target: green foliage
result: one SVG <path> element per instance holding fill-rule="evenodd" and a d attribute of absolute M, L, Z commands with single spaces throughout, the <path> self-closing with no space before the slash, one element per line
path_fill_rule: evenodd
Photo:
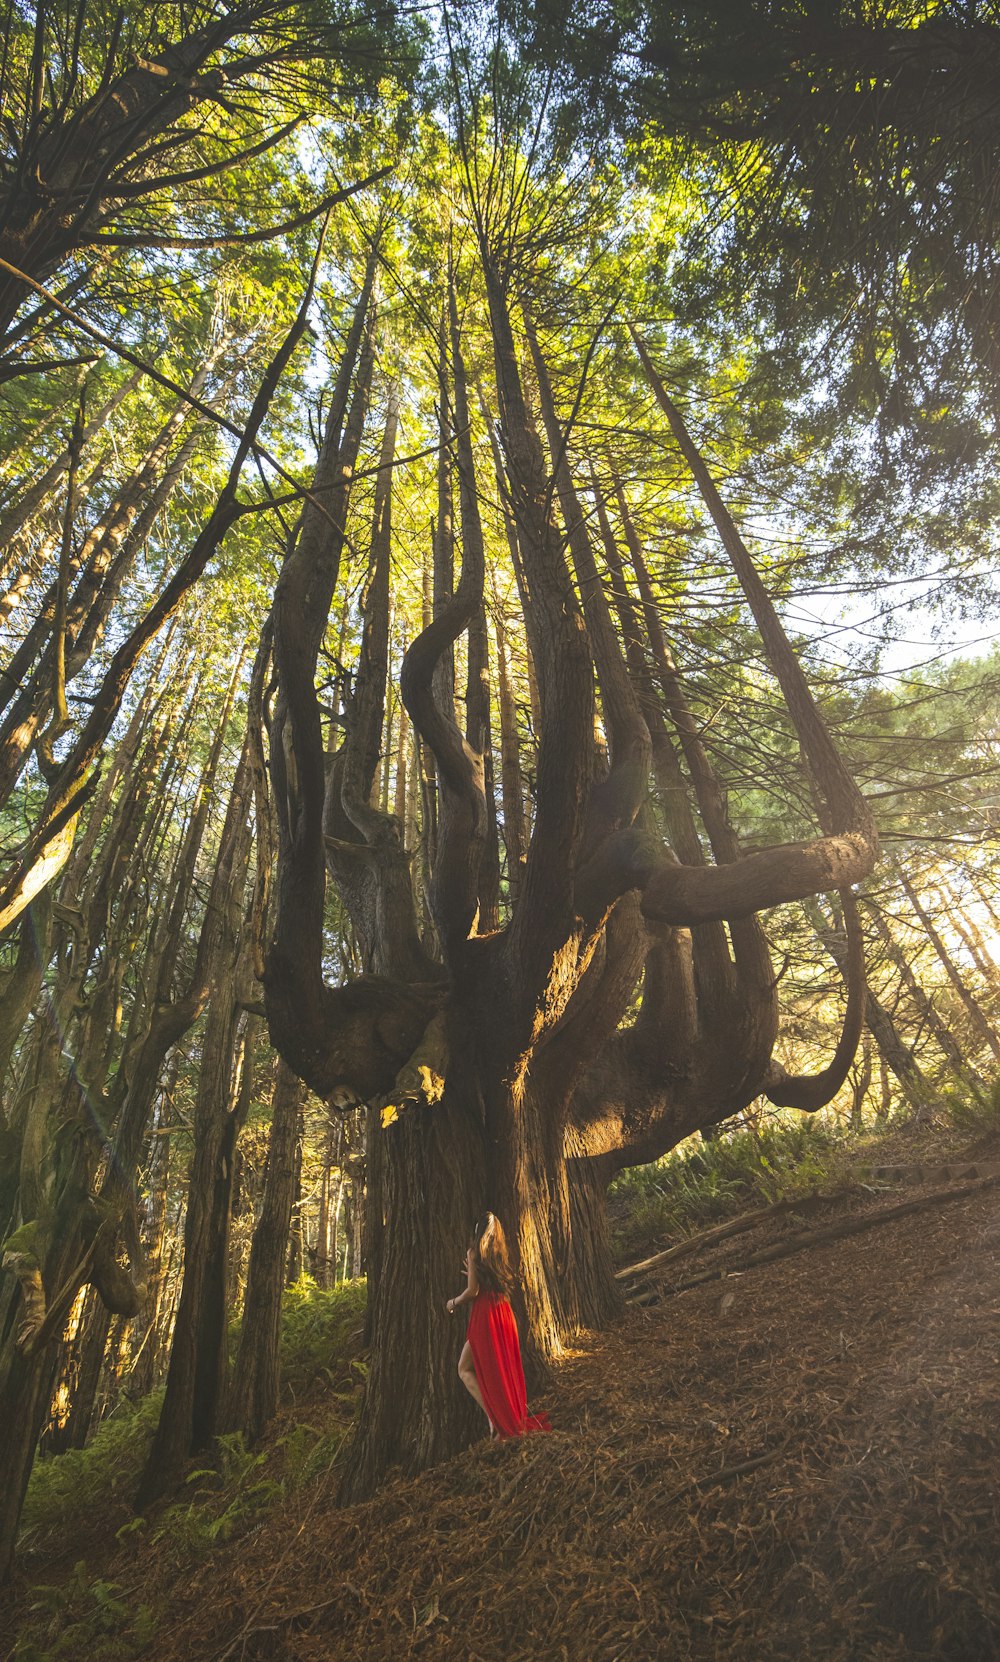
<path fill-rule="evenodd" d="M 761 1127 L 745 1126 L 707 1141 L 691 1138 L 657 1162 L 622 1173 L 612 1187 L 613 1242 L 617 1250 L 626 1253 L 655 1237 L 684 1237 L 740 1212 L 798 1195 L 838 1180 L 846 1140 L 831 1121 L 803 1117 L 786 1120 L 775 1118 Z"/>
<path fill-rule="evenodd" d="M 103 1518 L 130 1499 L 138 1482 L 158 1420 L 163 1393 L 158 1389 L 137 1405 L 123 1401 L 112 1416 L 103 1422 L 89 1446 L 35 1461 L 22 1516 L 21 1550 L 39 1550 L 50 1539 L 57 1541 L 87 1534 L 94 1528 L 94 1520 Z"/>
<path fill-rule="evenodd" d="M 285 1384 L 293 1397 L 321 1384 L 327 1387 L 316 1423 L 298 1423 L 283 1427 L 259 1449 L 248 1448 L 240 1432 L 217 1438 L 211 1461 L 188 1472 L 184 1497 L 153 1517 L 131 1517 L 116 1532 L 122 1545 L 136 1538 L 179 1567 L 205 1560 L 221 1542 L 231 1539 L 288 1496 L 319 1479 L 336 1463 L 349 1431 L 364 1370 L 359 1358 L 366 1294 L 365 1281 L 354 1281 L 325 1292 L 305 1277 L 287 1291 L 283 1312 L 282 1353 Z M 124 1404 L 99 1428 L 89 1447 L 36 1462 L 23 1515 L 22 1552 L 39 1553 L 67 1538 L 97 1534 L 134 1494 L 160 1412 L 162 1390 L 137 1405 Z M 143 1653 L 155 1636 L 157 1613 L 151 1604 L 132 1605 L 116 1582 L 92 1578 L 83 1560 L 63 1583 L 37 1587 L 13 1657 L 19 1662 L 56 1662 L 87 1655 L 124 1662 Z"/>
<path fill-rule="evenodd" d="M 276 1474 L 262 1470 L 266 1455 L 246 1449 L 239 1434 L 219 1438 L 214 1466 L 192 1472 L 187 1482 L 199 1485 L 196 1496 L 170 1509 L 158 1527 L 157 1538 L 186 1538 L 191 1547 L 228 1536 L 244 1516 L 272 1499 L 287 1477 L 294 1485 L 314 1474 L 339 1448 L 344 1432 L 343 1419 L 351 1417 L 364 1368 L 358 1359 L 366 1299 L 365 1281 L 350 1282 L 325 1292 L 305 1277 L 287 1292 L 283 1311 L 282 1362 L 284 1387 L 294 1397 L 323 1382 L 336 1392 L 336 1425 L 319 1430 L 299 1425 L 286 1438 L 287 1453 Z M 103 1519 L 132 1501 L 160 1413 L 161 1389 L 136 1404 L 123 1402 L 100 1427 L 88 1447 L 37 1461 L 33 1471 L 23 1514 L 21 1550 L 38 1551 L 49 1543 L 91 1533 L 95 1519 Z M 138 1526 L 126 1523 L 123 1534 Z"/>
<path fill-rule="evenodd" d="M 338 1423 L 331 1429 L 300 1422 L 291 1426 L 280 1440 L 283 1468 L 283 1479 L 286 1492 L 293 1492 L 304 1487 L 327 1471 L 336 1463 L 347 1439 L 349 1428 Z"/>
<path fill-rule="evenodd" d="M 118 1583 L 92 1578 L 84 1560 L 78 1561 L 69 1579 L 57 1586 L 43 1584 L 35 1589 L 28 1626 L 10 1653 L 13 1662 L 62 1662 L 88 1655 L 101 1658 L 103 1662 L 122 1662 L 141 1654 L 154 1638 L 158 1619 L 152 1606 L 144 1602 L 133 1608 Z"/>
<path fill-rule="evenodd" d="M 303 1277 L 286 1291 L 282 1319 L 281 1354 L 282 1377 L 285 1389 L 295 1397 L 322 1380 L 340 1391 L 363 1378 L 363 1369 L 356 1356 L 360 1349 L 367 1293 L 365 1280 L 343 1283 L 330 1290 L 322 1290 L 310 1277 Z"/>
<path fill-rule="evenodd" d="M 945 1087 L 938 1092 L 938 1101 L 943 1112 L 952 1127 L 966 1135 L 979 1138 L 1000 1134 L 1000 1077 L 993 1081 L 989 1093 L 985 1098 L 958 1084 Z"/>
<path fill-rule="evenodd" d="M 284 1490 L 280 1477 L 265 1470 L 271 1459 L 271 1450 L 248 1450 L 241 1432 L 220 1436 L 215 1443 L 216 1464 L 191 1471 L 186 1480 L 193 1497 L 167 1508 L 151 1533 L 151 1543 L 180 1564 L 203 1558 L 217 1542 L 229 1539 L 254 1516 L 279 1499 Z"/>

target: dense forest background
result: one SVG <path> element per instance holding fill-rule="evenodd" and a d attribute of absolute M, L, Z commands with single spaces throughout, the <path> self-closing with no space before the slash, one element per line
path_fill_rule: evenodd
<path fill-rule="evenodd" d="M 539 1372 L 575 1331 L 616 1314 L 605 1203 L 609 1183 L 682 1142 L 809 1111 L 850 1126 L 989 1109 L 1000 1051 L 997 538 L 998 356 L 995 81 L 1000 25 L 991 4 L 731 0 L 728 5 L 461 6 L 438 12 L 275 3 L 162 6 L 7 2 L 0 72 L 3 160 L 0 182 L 0 813 L 0 1241 L 0 1571 L 9 1571 L 32 1462 L 81 1447 L 118 1405 L 165 1387 L 139 1498 L 151 1502 L 221 1433 L 256 1438 L 276 1410 L 282 1291 L 367 1276 L 368 1388 L 343 1493 L 365 1495 L 394 1462 L 416 1470 L 461 1446 L 471 1431 L 437 1321 L 473 1213 L 487 1202 L 511 1222 L 529 1359 Z"/>

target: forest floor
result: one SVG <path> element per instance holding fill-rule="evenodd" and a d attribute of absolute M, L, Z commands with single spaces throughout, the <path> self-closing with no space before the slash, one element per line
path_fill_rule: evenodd
<path fill-rule="evenodd" d="M 549 1410 L 553 1433 L 497 1446 L 485 1441 L 422 1477 L 392 1481 L 370 1503 L 337 1508 L 335 1471 L 320 1474 L 248 1518 L 246 1528 L 194 1555 L 142 1531 L 88 1543 L 88 1597 L 97 1577 L 108 1616 L 64 1650 L 69 1631 L 53 1595 L 48 1642 L 39 1623 L 39 1595 L 24 1588 L 22 1610 L 35 1609 L 13 1654 L 29 1662 L 66 1654 L 176 1662 L 382 1662 L 407 1656 L 435 1662 L 820 1662 L 985 1662 L 1000 1657 L 1000 1145 L 980 1150 L 977 1174 L 906 1169 L 845 1187 L 834 1198 L 764 1218 L 755 1229 L 650 1272 L 620 1327 L 588 1338 L 555 1369 L 549 1390 L 531 1406 Z M 949 1196 L 855 1234 L 750 1267 L 748 1257 L 801 1242 L 804 1233 L 943 1192 Z M 677 1291 L 682 1282 L 710 1269 L 725 1276 Z M 903 1144 L 888 1159 L 913 1159 Z"/>

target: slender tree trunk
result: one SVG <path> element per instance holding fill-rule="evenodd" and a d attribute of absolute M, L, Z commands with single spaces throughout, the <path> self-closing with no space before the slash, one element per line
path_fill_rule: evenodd
<path fill-rule="evenodd" d="M 230 802 L 222 846 L 231 845 L 231 876 L 226 896 L 217 898 L 221 914 L 216 920 L 219 936 L 213 991 L 208 1008 L 194 1117 L 195 1142 L 186 1213 L 184 1275 L 161 1417 L 140 1486 L 139 1505 L 146 1505 L 175 1481 L 186 1457 L 212 1437 L 220 1410 L 225 1334 L 225 1283 L 235 1138 L 248 1101 L 242 1088 L 245 1038 L 241 1038 L 241 1000 L 249 969 L 250 939 L 244 923 L 242 902 L 249 850 L 248 810 L 250 789 L 248 752 L 245 746 Z"/>
<path fill-rule="evenodd" d="M 71 451 L 67 445 L 32 484 L 18 492 L 17 499 L 0 517 L 0 550 L 4 551 L 0 564 L 0 575 L 7 569 L 8 562 L 16 550 L 16 539 L 23 528 L 59 489 L 62 478 L 70 465 Z M 98 433 L 103 431 L 112 415 L 141 381 L 143 372 L 133 369 L 84 423 L 81 443 L 86 444 Z"/>
<path fill-rule="evenodd" d="M 137 1344 L 131 1383 L 136 1398 L 145 1397 L 160 1379 L 160 1359 L 164 1334 L 164 1307 L 170 1268 L 165 1251 L 172 1136 L 164 1126 L 159 1123 L 154 1125 L 153 1150 L 149 1165 L 150 1200 L 144 1222 L 144 1252 L 147 1271 L 147 1299 L 142 1321 L 142 1334 Z M 173 1100 L 180 1057 L 177 1051 L 161 1100 L 161 1112 Z"/>
<path fill-rule="evenodd" d="M 856 1070 L 852 1082 L 852 1101 L 850 1123 L 852 1132 L 860 1133 L 863 1128 L 863 1105 L 871 1084 L 873 1068 L 872 1063 L 872 1048 L 870 1036 L 866 1035 L 863 1044 L 861 1065 Z"/>
<path fill-rule="evenodd" d="M 511 907 L 516 906 L 519 896 L 527 845 L 524 806 L 525 789 L 522 775 L 516 708 L 508 665 L 506 628 L 498 613 L 496 623 L 498 683 L 501 735 L 501 770 L 503 817 L 503 836 L 507 859 L 509 902 Z"/>
<path fill-rule="evenodd" d="M 303 1241 L 302 1193 L 301 1178 L 303 1149 L 301 1132 L 296 1134 L 293 1159 L 292 1210 L 286 1249 L 285 1286 L 292 1286 L 302 1277 L 305 1267 L 305 1257 Z"/>
<path fill-rule="evenodd" d="M 888 1120 L 891 1109 L 891 1089 L 888 1063 L 882 1054 L 880 1060 L 880 1090 L 879 1103 L 875 1113 L 877 1118 L 882 1124 Z"/>
<path fill-rule="evenodd" d="M 874 1038 L 882 1060 L 895 1076 L 912 1107 L 918 1111 L 926 1107 L 933 1093 L 912 1053 L 902 1040 L 892 1016 L 869 986 L 866 999 L 865 1020 L 869 1031 Z M 805 908 L 818 937 L 847 983 L 847 944 L 842 932 L 831 926 L 817 901 L 808 901 Z"/>
<path fill-rule="evenodd" d="M 983 1080 L 965 1057 L 955 1036 L 939 1014 L 934 1003 L 914 974 L 906 956 L 892 934 L 880 904 L 871 896 L 866 896 L 865 904 L 888 955 L 898 971 L 902 983 L 912 999 L 921 1021 L 933 1035 L 943 1055 L 958 1077 L 966 1080 L 975 1092 L 980 1093 L 984 1090 Z"/>
<path fill-rule="evenodd" d="M 951 923 L 988 987 L 995 991 L 1000 984 L 1000 968 L 990 953 L 975 920 L 963 906 L 962 901 L 950 884 L 942 884 L 942 900 L 947 903 Z"/>
<path fill-rule="evenodd" d="M 973 1029 L 981 1040 L 986 1043 L 996 1059 L 1000 1062 L 1000 1038 L 992 1026 L 954 961 L 930 916 L 902 868 L 897 868 L 897 874 L 913 910 L 920 921 L 950 981 L 969 1016 Z"/>
<path fill-rule="evenodd" d="M 241 1430 L 250 1442 L 256 1440 L 277 1410 L 280 1375 L 280 1338 L 281 1304 L 285 1281 L 285 1261 L 296 1179 L 296 1153 L 305 1087 L 281 1060 L 276 1066 L 269 1145 L 262 1208 L 253 1237 L 238 1350 L 226 1418 L 230 1429 Z"/>

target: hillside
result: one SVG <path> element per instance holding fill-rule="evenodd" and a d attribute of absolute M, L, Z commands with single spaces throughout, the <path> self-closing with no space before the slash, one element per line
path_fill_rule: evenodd
<path fill-rule="evenodd" d="M 154 1657 L 159 1661 L 381 1662 L 402 1656 L 482 1662 L 675 1659 L 979 1662 L 1000 1655 L 1000 1472 L 994 1434 L 1000 1407 L 1000 1222 L 988 1165 L 977 1178 L 917 1185 L 856 1187 L 829 1206 L 816 1227 L 941 1190 L 972 1190 L 845 1238 L 736 1274 L 740 1260 L 804 1226 L 804 1211 L 772 1220 L 696 1261 L 729 1265 L 729 1275 L 671 1296 L 664 1274 L 649 1281 L 619 1330 L 590 1338 L 558 1367 L 543 1400 L 555 1427 L 552 1435 L 495 1447 L 484 1442 L 422 1478 L 392 1482 L 372 1502 L 342 1510 L 334 1505 L 335 1474 L 329 1470 L 262 1505 L 228 1541 L 181 1548 L 176 1531 L 156 1539 L 155 1521 L 101 1547 L 52 1607 L 46 1639 L 37 1595 L 21 1595 L 37 1609 L 14 1656 Z M 298 1410 L 314 1419 L 324 1411 L 321 1394 Z"/>

